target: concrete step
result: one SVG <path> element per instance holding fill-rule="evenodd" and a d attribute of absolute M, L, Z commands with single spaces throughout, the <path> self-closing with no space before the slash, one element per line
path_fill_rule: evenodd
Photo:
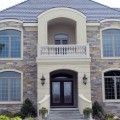
<path fill-rule="evenodd" d="M 47 120 L 85 120 L 83 116 L 82 114 L 81 116 L 78 108 L 52 108 L 49 113 L 48 118 Z"/>

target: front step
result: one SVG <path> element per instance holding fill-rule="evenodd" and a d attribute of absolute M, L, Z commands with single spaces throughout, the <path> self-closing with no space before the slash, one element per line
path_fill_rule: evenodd
<path fill-rule="evenodd" d="M 48 118 L 47 120 L 85 120 L 82 114 L 81 116 L 78 108 L 53 108 L 55 109 L 51 109 L 49 113 Z"/>

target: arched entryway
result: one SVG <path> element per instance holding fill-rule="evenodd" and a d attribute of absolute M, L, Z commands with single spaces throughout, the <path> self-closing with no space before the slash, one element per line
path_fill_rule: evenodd
<path fill-rule="evenodd" d="M 51 102 L 51 107 L 77 107 L 78 94 L 77 83 L 77 72 L 70 70 L 57 70 L 50 73 L 50 92 L 51 100 L 50 98 Z"/>

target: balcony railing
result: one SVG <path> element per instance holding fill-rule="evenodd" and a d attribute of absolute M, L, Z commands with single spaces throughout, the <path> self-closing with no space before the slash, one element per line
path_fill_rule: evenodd
<path fill-rule="evenodd" d="M 88 58 L 90 57 L 89 50 L 89 44 L 84 44 L 86 45 L 38 45 L 38 58 L 49 57 L 75 57 Z"/>

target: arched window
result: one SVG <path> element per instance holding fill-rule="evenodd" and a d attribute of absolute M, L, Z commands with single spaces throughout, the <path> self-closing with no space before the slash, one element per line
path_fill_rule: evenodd
<path fill-rule="evenodd" d="M 1 72 L 0 75 L 0 102 L 15 101 L 21 101 L 21 74 L 17 72 L 9 71 L 4 71 L 6 72 Z"/>
<path fill-rule="evenodd" d="M 55 45 L 64 45 L 68 44 L 68 35 L 64 34 L 57 34 L 57 36 L 56 34 L 54 38 L 55 40 Z"/>
<path fill-rule="evenodd" d="M 103 57 L 120 57 L 120 30 L 118 29 L 106 29 L 108 30 L 104 30 L 102 33 L 102 37 L 103 43 L 102 41 L 103 45 Z"/>
<path fill-rule="evenodd" d="M 110 70 L 112 71 L 108 71 L 104 73 L 104 80 L 105 94 L 105 99 L 108 100 L 117 99 L 115 100 L 120 99 L 120 71 L 116 70 Z"/>
<path fill-rule="evenodd" d="M 21 56 L 21 32 L 17 30 L 9 29 L 5 30 L 0 31 L 0 58 L 20 58 Z"/>

